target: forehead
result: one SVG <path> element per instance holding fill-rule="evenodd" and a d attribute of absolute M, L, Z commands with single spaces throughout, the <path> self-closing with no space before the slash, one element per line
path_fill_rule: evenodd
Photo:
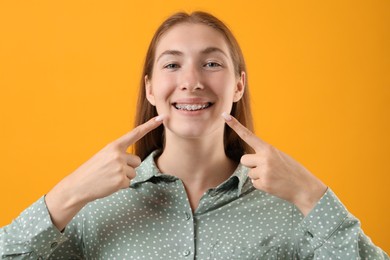
<path fill-rule="evenodd" d="M 167 50 L 177 50 L 181 51 L 185 53 L 198 52 L 207 48 L 212 47 L 216 47 L 224 51 L 226 55 L 230 57 L 229 52 L 229 48 L 226 42 L 226 40 L 223 34 L 215 29 L 209 26 L 201 24 L 182 23 L 174 26 L 162 35 L 156 47 L 156 58 L 161 53 Z"/>

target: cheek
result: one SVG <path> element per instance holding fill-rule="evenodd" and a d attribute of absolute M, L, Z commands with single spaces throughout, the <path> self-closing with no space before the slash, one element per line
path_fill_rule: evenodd
<path fill-rule="evenodd" d="M 174 90 L 174 81 L 168 78 L 163 78 L 159 77 L 161 78 L 156 78 L 152 83 L 154 96 L 156 101 L 157 102 L 161 102 L 167 99 L 169 96 Z"/>
<path fill-rule="evenodd" d="M 223 77 L 219 77 L 213 78 L 214 79 L 210 82 L 210 86 L 213 86 L 213 90 L 215 94 L 226 102 L 234 101 L 233 100 L 233 98 L 235 90 L 235 82 L 234 78 L 230 78 L 229 76 L 221 76 Z"/>

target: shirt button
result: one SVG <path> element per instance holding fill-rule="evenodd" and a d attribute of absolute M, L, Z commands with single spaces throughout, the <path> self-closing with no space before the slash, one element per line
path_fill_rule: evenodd
<path fill-rule="evenodd" d="M 184 256 L 189 256 L 191 252 L 190 250 L 185 250 L 183 253 Z"/>
<path fill-rule="evenodd" d="M 190 220 L 191 218 L 191 214 L 187 212 L 185 212 L 185 216 L 186 220 Z"/>
<path fill-rule="evenodd" d="M 57 247 L 58 243 L 57 242 L 53 242 L 51 245 L 51 247 L 52 249 L 56 247 Z"/>

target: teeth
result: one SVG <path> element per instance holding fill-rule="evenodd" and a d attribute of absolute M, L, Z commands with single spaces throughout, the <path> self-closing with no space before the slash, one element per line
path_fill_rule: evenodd
<path fill-rule="evenodd" d="M 194 111 L 204 109 L 210 106 L 210 103 L 206 103 L 208 104 L 175 104 L 175 106 L 177 109 L 190 111 Z"/>

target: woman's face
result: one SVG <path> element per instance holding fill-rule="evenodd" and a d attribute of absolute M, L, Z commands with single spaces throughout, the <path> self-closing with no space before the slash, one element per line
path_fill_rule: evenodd
<path fill-rule="evenodd" d="M 156 107 L 158 114 L 167 116 L 164 125 L 166 130 L 175 135 L 186 138 L 200 138 L 219 131 L 223 133 L 224 122 L 220 114 L 224 112 L 230 113 L 233 102 L 237 102 L 242 96 L 244 90 L 245 76 L 244 71 L 239 78 L 234 74 L 234 68 L 229 49 L 222 34 L 209 26 L 198 24 L 183 23 L 174 26 L 161 37 L 157 46 L 152 78 L 145 77 L 146 92 L 149 102 Z"/>

